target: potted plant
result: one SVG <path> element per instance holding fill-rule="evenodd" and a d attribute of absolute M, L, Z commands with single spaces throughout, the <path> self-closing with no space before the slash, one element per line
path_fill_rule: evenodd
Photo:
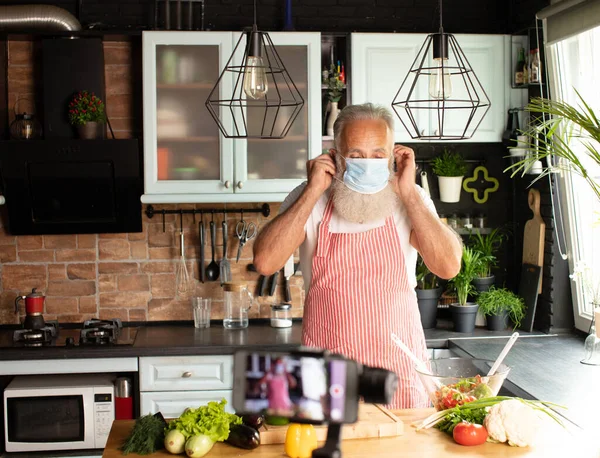
<path fill-rule="evenodd" d="M 75 94 L 68 107 L 69 122 L 77 128 L 80 139 L 93 139 L 98 137 L 100 132 L 99 127 L 106 121 L 105 106 L 101 99 L 87 91 L 81 91 Z"/>
<path fill-rule="evenodd" d="M 480 261 L 476 276 L 473 281 L 476 291 L 479 293 L 486 291 L 494 284 L 495 277 L 492 273 L 492 268 L 497 265 L 497 253 L 499 249 L 506 237 L 506 232 L 500 228 L 493 228 L 489 234 L 483 235 L 479 232 L 472 233 L 469 238 L 469 246 L 480 253 Z"/>
<path fill-rule="evenodd" d="M 443 289 L 439 286 L 437 277 L 432 273 L 426 265 L 420 255 L 417 262 L 416 275 L 417 285 L 416 290 L 417 300 L 421 318 L 421 322 L 424 329 L 430 329 L 436 327 L 437 317 L 437 312 L 439 299 Z"/>
<path fill-rule="evenodd" d="M 466 164 L 461 154 L 457 152 L 451 152 L 445 149 L 442 155 L 435 157 L 432 162 L 432 168 L 434 173 L 438 176 L 438 180 L 440 193 L 440 201 L 448 203 L 454 203 L 459 202 L 462 186 L 462 182 L 467 170 Z"/>
<path fill-rule="evenodd" d="M 508 319 L 510 319 L 516 329 L 520 324 L 525 315 L 525 307 L 523 299 L 515 294 L 511 291 L 505 288 L 496 289 L 495 287 L 491 287 L 488 291 L 482 292 L 478 297 L 479 311 L 487 317 L 487 325 L 489 330 L 496 331 L 505 330 L 508 325 Z"/>
<path fill-rule="evenodd" d="M 449 283 L 456 292 L 458 299 L 458 303 L 450 305 L 455 331 L 460 332 L 472 332 L 475 327 L 475 322 L 479 304 L 467 302 L 468 297 L 475 289 L 472 283 L 480 266 L 480 253 L 464 245 L 462 256 L 461 265 L 461 269 L 457 276 L 450 280 Z"/>
<path fill-rule="evenodd" d="M 327 95 L 329 104 L 329 115 L 327 119 L 326 130 L 327 135 L 333 136 L 333 126 L 338 116 L 339 112 L 338 103 L 342 96 L 345 87 L 343 82 L 339 79 L 339 74 L 337 74 L 333 65 L 331 66 L 330 75 L 326 82 Z"/>

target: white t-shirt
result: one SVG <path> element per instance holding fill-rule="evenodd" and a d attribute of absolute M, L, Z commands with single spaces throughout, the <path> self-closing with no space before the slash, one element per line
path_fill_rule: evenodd
<path fill-rule="evenodd" d="M 312 276 L 312 262 L 317 243 L 319 226 L 324 216 L 330 192 L 326 191 L 317 202 L 310 215 L 305 226 L 306 237 L 299 250 L 300 256 L 300 262 L 306 293 L 308 293 Z M 404 257 L 409 284 L 414 288 L 417 284 L 415 271 L 416 269 L 417 251 L 410 243 L 410 236 L 412 225 L 401 202 L 393 214 L 394 222 L 397 229 Z M 334 208 L 331 219 L 329 229 L 333 233 L 361 233 L 385 225 L 385 219 L 363 223 L 350 222 L 339 215 Z M 299 197 L 306 186 L 306 182 L 293 190 L 286 198 L 280 208 L 280 213 L 286 211 Z M 434 203 L 421 187 L 417 186 L 420 195 L 428 209 L 433 213 L 437 215 Z"/>

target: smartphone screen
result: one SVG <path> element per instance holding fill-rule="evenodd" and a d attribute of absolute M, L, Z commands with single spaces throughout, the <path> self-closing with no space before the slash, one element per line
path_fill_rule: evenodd
<path fill-rule="evenodd" d="M 260 413 L 268 415 L 286 417 L 318 423 L 331 421 L 340 423 L 356 421 L 356 411 L 358 403 L 357 391 L 357 371 L 355 362 L 345 360 L 299 353 L 243 352 L 243 356 L 236 354 L 235 365 L 234 409 L 249 413 Z M 243 392 L 243 399 L 238 398 Z"/>

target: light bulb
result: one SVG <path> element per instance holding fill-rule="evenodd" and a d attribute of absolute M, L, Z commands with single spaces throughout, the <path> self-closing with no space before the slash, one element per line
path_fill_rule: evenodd
<path fill-rule="evenodd" d="M 243 87 L 246 95 L 250 98 L 258 100 L 259 99 L 263 99 L 268 91 L 268 83 L 265 68 L 262 57 L 258 56 L 248 56 L 246 64 Z"/>
<path fill-rule="evenodd" d="M 429 76 L 429 93 L 432 98 L 437 99 L 447 99 L 451 97 L 452 93 L 452 84 L 450 72 L 446 67 L 442 67 L 442 59 L 434 59 L 438 62 L 438 66 Z"/>

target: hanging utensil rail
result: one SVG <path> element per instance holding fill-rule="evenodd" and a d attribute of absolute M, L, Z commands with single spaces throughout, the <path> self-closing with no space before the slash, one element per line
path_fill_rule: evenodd
<path fill-rule="evenodd" d="M 251 213 L 259 213 L 266 217 L 270 216 L 270 208 L 269 204 L 265 203 L 259 208 L 248 208 L 244 209 L 240 208 L 222 209 L 213 208 L 195 209 L 155 209 L 153 205 L 147 205 L 146 208 L 145 213 L 148 218 L 152 219 L 154 215 L 162 215 L 163 219 L 163 233 L 165 230 L 165 215 L 170 214 L 190 214 L 194 215 L 194 221 L 196 214 L 204 215 L 205 214 L 211 214 L 236 213 L 241 215 Z"/>

